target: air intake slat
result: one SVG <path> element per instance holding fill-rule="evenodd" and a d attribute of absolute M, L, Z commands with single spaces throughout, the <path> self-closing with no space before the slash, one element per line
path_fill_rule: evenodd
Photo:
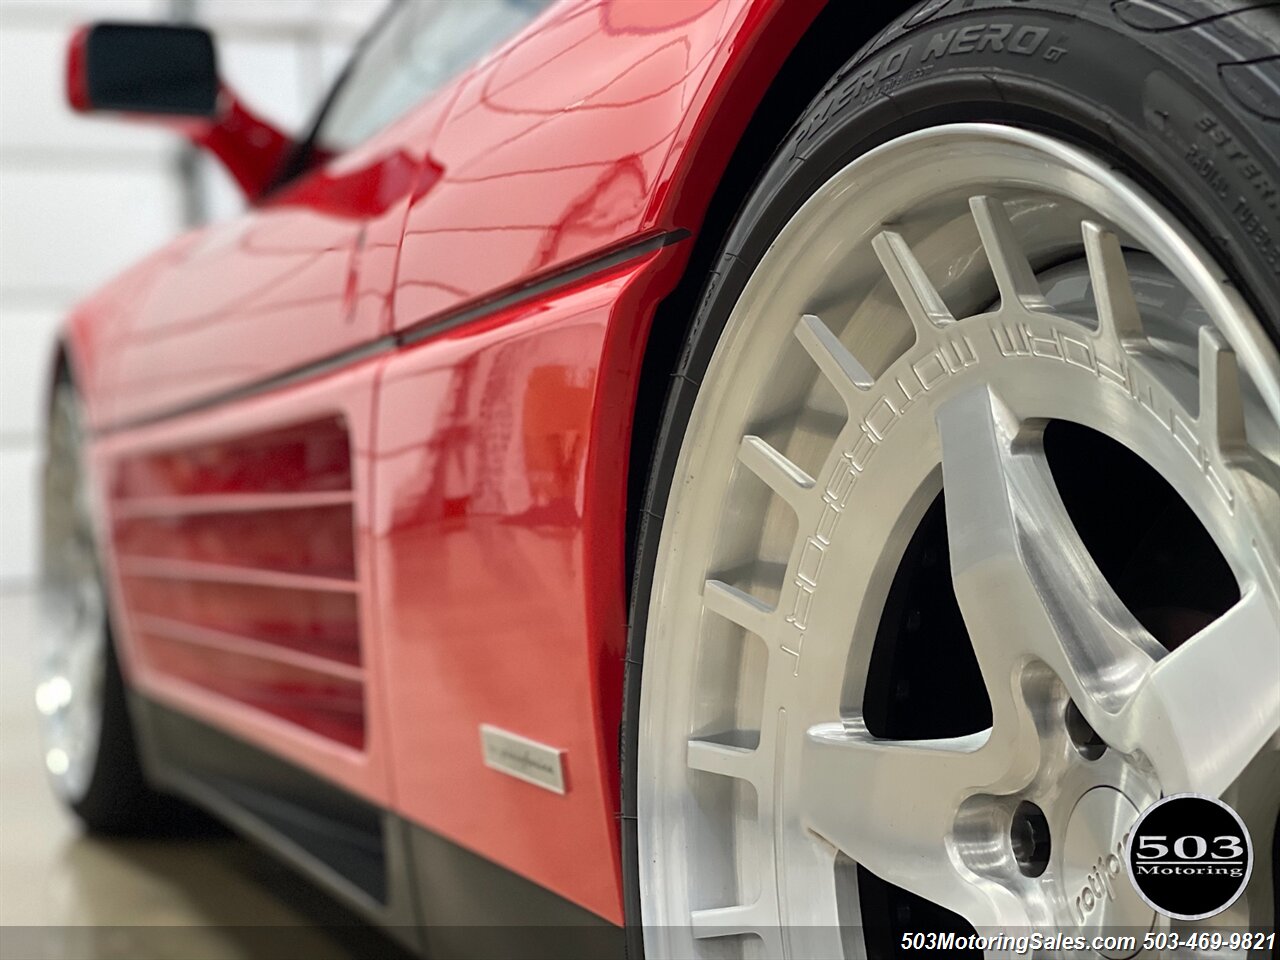
<path fill-rule="evenodd" d="M 232 655 L 238 655 L 270 661 L 285 667 L 294 667 L 342 680 L 358 683 L 363 682 L 364 673 L 361 667 L 343 663 L 262 641 L 156 617 L 141 616 L 136 622 L 144 633 Z"/>
<path fill-rule="evenodd" d="M 360 665 L 360 654 L 357 597 L 353 594 L 320 592 L 201 581 L 175 581 L 129 578 L 124 582 L 134 615 L 149 615 L 301 651 L 351 665 Z"/>
<path fill-rule="evenodd" d="M 240 437 L 169 451 L 149 453 L 130 458 L 119 466 L 112 492 L 116 500 L 138 497 L 197 496 L 217 494 L 351 491 L 352 483 L 349 440 L 344 422 L 338 416 L 245 437 Z"/>
<path fill-rule="evenodd" d="M 153 666 L 169 675 L 211 692 L 237 700 L 319 735 L 351 747 L 362 748 L 364 741 L 364 713 L 362 685 L 266 660 L 193 646 L 154 635 L 143 634 Z"/>
<path fill-rule="evenodd" d="M 349 435 L 341 417 L 329 418 L 167 451 L 152 451 L 118 462 L 112 485 L 112 522 L 118 567 L 135 640 L 147 665 L 159 674 L 249 706 L 343 745 L 363 749 L 365 738 L 365 676 L 362 665 L 353 477 Z"/>
<path fill-rule="evenodd" d="M 116 544 L 118 552 L 132 556 L 226 566 L 242 567 L 339 579 L 355 579 L 355 557 L 350 504 L 279 511 L 232 512 L 123 519 L 116 523 Z"/>
<path fill-rule="evenodd" d="M 359 586 L 355 581 L 338 578 L 296 574 L 242 567 L 194 562 L 178 561 L 159 558 L 122 556 L 119 562 L 122 573 L 127 576 L 157 579 L 193 581 L 210 581 L 245 585 L 334 592 L 356 592 Z"/>
<path fill-rule="evenodd" d="M 350 490 L 304 493 L 243 493 L 185 496 L 133 497 L 116 501 L 114 508 L 116 519 L 124 519 L 254 512 L 274 512 L 284 510 L 300 510 L 332 506 L 349 506 L 353 499 Z"/>

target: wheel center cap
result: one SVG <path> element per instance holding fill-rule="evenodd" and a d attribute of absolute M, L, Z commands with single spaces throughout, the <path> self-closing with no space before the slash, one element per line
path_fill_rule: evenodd
<path fill-rule="evenodd" d="M 1062 875 L 1071 923 L 1092 931 L 1118 927 L 1149 929 L 1154 919 L 1154 911 L 1138 895 L 1128 877 L 1124 864 L 1127 837 L 1138 816 L 1138 808 L 1120 791 L 1104 785 L 1087 791 L 1078 800 L 1070 815 L 1062 848 Z M 1120 958 L 1127 954 L 1104 952 L 1105 956 Z"/>

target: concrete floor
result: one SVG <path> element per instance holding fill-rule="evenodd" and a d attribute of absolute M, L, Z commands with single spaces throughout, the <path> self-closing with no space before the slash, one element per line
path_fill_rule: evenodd
<path fill-rule="evenodd" d="M 58 805 L 44 777 L 32 696 L 34 597 L 29 593 L 0 593 L 0 960 L 95 958 L 222 960 L 249 957 L 293 957 L 317 960 L 345 957 L 401 957 L 402 952 L 331 899 L 254 846 L 230 835 L 191 840 L 103 840 L 83 835 L 74 819 Z"/>

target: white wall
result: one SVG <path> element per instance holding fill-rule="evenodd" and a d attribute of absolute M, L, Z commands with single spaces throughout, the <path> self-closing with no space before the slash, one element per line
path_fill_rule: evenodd
<path fill-rule="evenodd" d="M 217 220 L 242 206 L 236 188 L 214 161 L 201 157 L 194 174 L 182 172 L 180 141 L 160 130 L 73 115 L 63 102 L 65 43 L 74 25 L 97 19 L 193 19 L 215 30 L 224 75 L 250 105 L 290 132 L 303 128 L 357 38 L 380 11 L 387 0 L 0 0 L 0 589 L 26 586 L 34 576 L 36 477 L 42 426 L 40 408 L 55 331 L 62 315 L 81 296 L 182 229 L 193 210 Z"/>

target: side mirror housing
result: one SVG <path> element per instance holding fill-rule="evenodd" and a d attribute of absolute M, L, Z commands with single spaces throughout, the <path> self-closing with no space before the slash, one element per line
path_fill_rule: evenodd
<path fill-rule="evenodd" d="M 219 78 L 214 40 L 208 31 L 200 27 L 134 23 L 99 23 L 80 28 L 71 38 L 67 61 L 67 99 L 74 110 L 85 113 L 112 113 L 173 129 L 220 158 L 250 201 L 258 200 L 272 185 L 291 144 L 291 139 L 251 112 Z"/>
<path fill-rule="evenodd" d="M 143 24 L 99 23 L 79 31 L 73 39 L 68 62 L 68 97 L 73 107 L 82 111 L 109 111 L 146 116 L 214 117 L 218 109 L 219 82 L 215 49 L 210 32 L 198 27 Z"/>

